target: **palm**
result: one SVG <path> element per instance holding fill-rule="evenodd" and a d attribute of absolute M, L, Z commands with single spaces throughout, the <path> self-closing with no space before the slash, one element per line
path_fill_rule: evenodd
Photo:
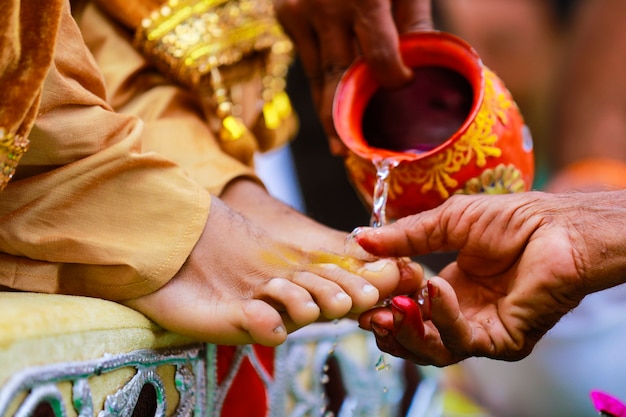
<path fill-rule="evenodd" d="M 464 339 L 458 341 L 458 334 L 452 333 L 456 340 L 439 332 L 433 323 L 429 323 L 430 337 L 439 337 L 453 358 L 456 351 L 469 351 L 479 356 L 487 356 L 498 359 L 515 360 L 525 357 L 533 348 L 536 343 L 567 311 L 576 306 L 579 300 L 569 299 L 562 292 L 578 279 L 572 251 L 566 236 L 553 227 L 544 225 L 538 228 L 528 242 L 523 234 L 517 240 L 514 236 L 507 242 L 500 242 L 501 251 L 488 250 L 480 245 L 473 249 L 465 248 L 459 253 L 458 261 L 448 266 L 438 274 L 447 280 L 454 289 L 458 303 L 458 308 L 471 331 Z M 491 240 L 474 239 L 473 242 L 482 242 L 486 246 L 491 245 Z M 486 258 L 480 253 L 491 253 L 492 259 Z"/>

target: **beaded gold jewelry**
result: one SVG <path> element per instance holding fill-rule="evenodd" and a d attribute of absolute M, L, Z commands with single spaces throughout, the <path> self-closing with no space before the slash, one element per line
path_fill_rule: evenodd
<path fill-rule="evenodd" d="M 22 136 L 11 133 L 7 133 L 4 128 L 0 128 L 0 191 L 4 189 L 14 174 L 19 161 L 24 153 L 28 150 L 29 144 L 29 140 Z"/>
<path fill-rule="evenodd" d="M 245 138 L 250 135 L 240 116 L 240 111 L 232 102 L 232 88 L 237 83 L 261 74 L 263 86 L 262 96 L 264 101 L 262 119 L 254 128 L 261 148 L 269 148 L 276 140 L 275 135 L 293 135 L 294 127 L 291 104 L 285 93 L 285 74 L 290 63 L 293 47 L 275 18 L 271 0 L 169 0 L 166 4 L 143 20 L 135 35 L 135 44 L 161 71 L 184 86 L 207 96 L 212 112 L 221 120 L 218 137 L 223 144 Z"/>

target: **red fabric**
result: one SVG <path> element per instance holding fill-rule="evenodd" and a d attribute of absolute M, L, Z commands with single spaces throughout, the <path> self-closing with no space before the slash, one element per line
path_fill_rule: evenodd
<path fill-rule="evenodd" d="M 224 401 L 221 417 L 265 417 L 268 413 L 268 394 L 262 379 L 253 366 L 249 358 L 245 357 L 238 370 Z M 217 382 L 221 385 L 230 370 L 238 350 L 237 346 L 218 346 Z M 273 377 L 275 349 L 254 344 L 253 349 L 264 369 Z"/>

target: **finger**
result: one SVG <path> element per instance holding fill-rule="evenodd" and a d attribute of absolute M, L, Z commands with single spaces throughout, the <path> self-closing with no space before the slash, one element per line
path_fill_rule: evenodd
<path fill-rule="evenodd" d="M 315 14 L 313 21 L 314 29 L 319 39 L 321 64 L 326 82 L 338 80 L 344 72 L 354 60 L 357 55 L 357 50 L 353 38 L 353 34 L 350 21 L 342 15 L 340 11 L 329 9 L 321 11 L 326 13 Z"/>
<path fill-rule="evenodd" d="M 276 14 L 278 19 L 286 32 L 294 43 L 302 66 L 309 83 L 314 103 L 319 107 L 323 85 L 323 72 L 321 64 L 321 53 L 319 40 L 307 14 L 307 10 L 303 7 L 301 2 L 290 0 L 281 0 L 276 3 Z"/>
<path fill-rule="evenodd" d="M 388 333 L 391 333 L 393 330 L 393 317 L 391 312 L 388 307 L 377 307 L 366 311 L 360 314 L 357 319 L 360 328 L 367 331 L 373 331 L 372 324 L 377 324 Z M 372 319 L 378 314 L 380 318 L 376 320 Z M 385 317 L 387 318 L 385 321 Z"/>
<path fill-rule="evenodd" d="M 339 142 L 334 126 L 332 115 L 333 103 L 337 86 L 346 69 L 352 64 L 356 57 L 357 53 L 350 22 L 339 15 L 325 14 L 313 20 L 313 24 L 319 38 L 320 48 L 320 63 L 322 74 L 322 85 L 319 91 L 318 112 L 320 121 L 325 131 L 330 138 L 329 143 L 331 154 L 340 155 L 346 152 L 346 148 Z"/>
<path fill-rule="evenodd" d="M 328 132 L 327 131 L 329 150 L 332 156 L 339 157 L 345 157 L 348 155 L 349 151 L 348 147 L 344 144 L 338 136 L 335 130 L 333 124 L 332 131 Z"/>
<path fill-rule="evenodd" d="M 444 366 L 455 362 L 438 337 L 438 333 L 427 328 L 426 338 L 422 337 L 419 331 L 416 332 L 414 326 L 403 326 L 397 321 L 399 317 L 388 308 L 379 308 L 363 314 L 359 318 L 359 324 L 361 328 L 373 331 L 376 338 L 377 346 L 383 351 L 397 357 L 403 358 L 419 365 L 431 365 Z"/>
<path fill-rule="evenodd" d="M 371 331 L 374 333 L 378 347 L 383 351 L 398 357 L 407 359 L 412 358 L 411 352 L 398 343 L 394 336 L 395 331 L 394 324 L 394 317 L 390 307 L 379 307 L 361 314 L 358 319 L 360 328 Z"/>
<path fill-rule="evenodd" d="M 365 261 L 375 261 L 379 258 L 364 250 L 358 243 L 356 240 L 356 236 L 362 231 L 362 227 L 356 227 L 351 233 L 347 235 L 344 244 L 344 253 L 349 256 Z"/>
<path fill-rule="evenodd" d="M 391 307 L 393 319 L 393 332 L 394 342 L 386 341 L 387 346 L 393 345 L 396 352 L 404 352 L 403 357 L 415 363 L 422 365 L 446 366 L 457 362 L 465 358 L 451 352 L 444 343 L 439 332 L 432 322 L 424 322 L 421 312 L 422 306 L 418 305 L 412 298 L 402 296 L 392 298 Z"/>
<path fill-rule="evenodd" d="M 354 19 L 355 23 L 354 31 L 362 54 L 377 81 L 384 87 L 399 87 L 410 80 L 412 73 L 410 69 L 404 65 L 400 52 L 398 32 L 394 21 L 390 2 L 386 0 L 369 0 L 355 12 L 359 15 Z"/>
<path fill-rule="evenodd" d="M 407 33 L 415 31 L 432 30 L 434 27 L 432 17 L 431 4 L 431 0 L 395 0 L 393 3 L 393 7 L 395 20 L 398 31 L 401 34 Z"/>
<path fill-rule="evenodd" d="M 348 152 L 348 148 L 340 139 L 336 131 L 333 118 L 333 108 L 336 88 L 343 73 L 347 66 L 342 66 L 338 63 L 337 66 L 323 67 L 323 75 L 321 85 L 319 89 L 318 114 L 319 120 L 328 138 L 328 142 L 330 153 L 335 156 L 346 156 Z"/>
<path fill-rule="evenodd" d="M 421 339 L 412 326 L 402 326 L 397 330 L 394 338 L 397 351 L 405 351 L 402 357 L 419 365 L 443 367 L 456 363 L 466 358 L 466 356 L 460 356 L 455 354 L 447 349 L 442 340 L 438 331 L 431 322 L 426 322 L 424 328 L 424 335 Z"/>
<path fill-rule="evenodd" d="M 376 228 L 360 227 L 354 238 L 366 251 L 377 256 L 388 257 L 395 257 L 412 256 L 430 253 L 441 250 L 453 250 L 460 249 L 466 242 L 470 226 L 479 221 L 482 211 L 478 209 L 479 204 L 474 204 L 474 209 L 470 211 L 466 208 L 471 206 L 472 196 L 452 196 L 441 205 L 433 209 L 402 218 L 391 224 Z M 458 207 L 448 209 L 458 201 Z M 463 224 L 459 220 L 459 216 L 462 216 Z M 459 200 L 458 197 L 465 197 L 465 200 Z"/>
<path fill-rule="evenodd" d="M 423 340 L 425 334 L 425 330 L 420 309 L 416 302 L 411 298 L 407 296 L 397 296 L 392 298 L 391 303 L 391 307 L 394 320 L 394 329 L 393 333 L 395 336 L 400 328 L 405 328 L 411 339 Z"/>
<path fill-rule="evenodd" d="M 305 26 L 305 29 L 301 29 L 297 37 L 294 37 L 294 42 L 297 48 L 297 53 L 303 69 L 308 81 L 311 92 L 312 98 L 315 108 L 319 107 L 322 96 L 322 91 L 324 84 L 324 75 L 320 55 L 320 47 L 313 31 L 307 29 L 311 28 Z"/>
<path fill-rule="evenodd" d="M 453 289 L 447 281 L 439 277 L 433 277 L 429 280 L 428 291 L 428 295 L 430 307 L 431 321 L 436 327 L 443 343 L 448 350 L 458 356 L 466 357 L 478 354 L 481 356 L 486 352 L 477 352 L 474 328 L 468 322 L 461 311 L 457 297 Z"/>
<path fill-rule="evenodd" d="M 391 307 L 382 307 L 374 309 L 360 315 L 359 319 L 359 325 L 362 329 L 373 331 L 380 349 L 395 356 L 401 357 L 417 364 L 422 365 L 446 366 L 463 360 L 468 355 L 459 355 L 449 350 L 444 343 L 438 330 L 433 323 L 423 322 L 420 316 L 420 311 L 415 302 L 407 297 L 394 297 Z"/>
<path fill-rule="evenodd" d="M 428 225 L 425 212 L 402 218 L 395 222 L 378 228 L 360 227 L 354 238 L 359 245 L 366 251 L 376 256 L 389 257 L 399 257 L 419 255 L 440 249 L 442 244 L 436 241 L 436 235 L 433 235 L 435 222 L 431 219 Z"/>

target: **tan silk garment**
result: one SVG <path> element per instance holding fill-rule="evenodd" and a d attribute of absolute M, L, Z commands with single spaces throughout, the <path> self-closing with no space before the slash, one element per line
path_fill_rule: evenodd
<path fill-rule="evenodd" d="M 120 300 L 147 294 L 164 285 L 180 268 L 202 232 L 209 210 L 211 194 L 218 194 L 229 181 L 240 176 L 254 177 L 251 168 L 223 153 L 202 117 L 197 98 L 152 70 L 130 44 L 131 33 L 116 25 L 90 4 L 79 15 L 84 38 L 67 2 L 56 0 L 36 1 L 0 0 L 3 10 L 16 11 L 2 16 L 2 43 L 13 47 L 0 49 L 0 88 L 12 88 L 10 96 L 23 105 L 18 109 L 5 99 L 0 103 L 0 122 L 11 128 L 28 124 L 28 115 L 38 114 L 28 139 L 32 143 L 20 162 L 15 176 L 0 194 L 0 285 L 18 290 L 85 295 Z M 20 83 L 10 83 L 17 60 L 13 51 L 39 51 L 20 71 Z M 40 35 L 17 37 L 15 28 Z M 31 10 L 39 11 L 39 20 L 29 15 Z M 54 59 L 48 58 L 54 41 Z M 39 92 L 42 100 L 37 108 Z"/>

